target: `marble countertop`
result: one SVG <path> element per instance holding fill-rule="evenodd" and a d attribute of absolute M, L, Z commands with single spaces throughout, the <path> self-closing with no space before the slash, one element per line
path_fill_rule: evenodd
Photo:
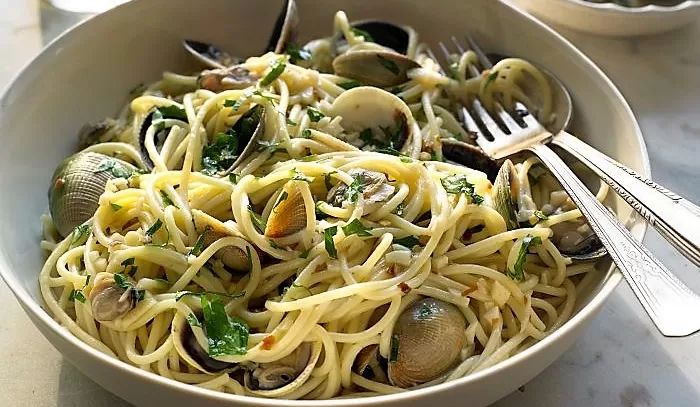
<path fill-rule="evenodd" d="M 496 407 L 613 406 L 631 407 L 676 406 L 700 406 L 700 335 L 676 339 L 664 338 L 656 331 L 626 284 L 622 283 L 574 347 L 541 374 L 518 391 L 496 403 Z M 616 39 L 592 37 L 560 29 L 559 31 L 583 50 L 609 75 L 629 101 L 640 122 L 649 151 L 654 179 L 696 203 L 700 203 L 699 172 L 700 138 L 700 23 L 668 33 L 648 38 Z M 3 304 L 3 320 L 0 329 L 0 406 L 127 407 L 127 403 L 104 390 L 80 373 L 51 346 L 31 323 L 5 285 L 0 281 L 0 298 Z M 73 21 L 79 21 L 80 15 L 58 15 L 35 0 L 0 0 L 0 86 L 5 87 L 14 74 L 52 38 Z M 700 276 L 697 268 L 682 258 L 654 231 L 650 230 L 645 239 L 646 246 L 693 289 L 700 293 Z"/>

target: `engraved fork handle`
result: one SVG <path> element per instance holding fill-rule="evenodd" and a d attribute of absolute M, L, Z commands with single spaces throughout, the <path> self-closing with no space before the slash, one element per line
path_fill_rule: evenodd
<path fill-rule="evenodd" d="M 700 298 L 669 271 L 638 242 L 631 235 L 612 213 L 603 206 L 560 158 L 557 154 L 544 144 L 534 144 L 528 148 L 550 169 L 579 208 L 625 277 L 631 288 L 652 320 L 664 336 L 686 336 L 700 330 L 700 314 L 688 311 L 700 308 Z"/>
<path fill-rule="evenodd" d="M 696 266 L 700 267 L 700 208 L 682 197 L 644 177 L 595 149 L 568 133 L 562 132 L 553 138 L 552 142 L 569 152 L 595 172 L 607 183 L 629 204 L 653 226 L 682 254 L 693 262 Z"/>

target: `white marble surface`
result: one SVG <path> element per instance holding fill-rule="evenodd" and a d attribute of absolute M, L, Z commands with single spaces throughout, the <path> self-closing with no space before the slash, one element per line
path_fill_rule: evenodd
<path fill-rule="evenodd" d="M 572 349 L 534 380 L 494 405 L 499 407 L 612 406 L 633 407 L 670 406 L 700 406 L 700 335 L 679 339 L 662 338 L 655 330 L 624 282 L 605 305 L 601 313 Z M 700 203 L 699 176 L 700 166 L 700 24 L 655 37 L 621 40 L 591 37 L 560 30 L 602 67 L 627 97 L 641 124 L 649 150 L 654 178 L 696 203 Z M 0 332 L 0 406 L 127 407 L 127 403 L 103 390 L 69 364 L 37 331 L 12 297 L 4 283 L 0 282 L 0 298 L 3 308 Z M 47 19 L 53 14 L 41 8 L 37 0 L 0 0 L 0 87 L 4 87 L 15 73 L 50 39 L 65 27 L 66 19 Z M 692 288 L 700 292 L 700 275 L 697 268 L 678 256 L 655 232 L 650 231 L 644 242 Z"/>

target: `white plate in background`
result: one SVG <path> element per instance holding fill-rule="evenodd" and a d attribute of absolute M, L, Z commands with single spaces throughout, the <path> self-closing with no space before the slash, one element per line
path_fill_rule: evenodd
<path fill-rule="evenodd" d="M 687 0 L 675 6 L 664 6 L 650 5 L 642 7 L 624 7 L 614 3 L 594 3 L 583 0 L 508 0 L 513 4 L 548 22 L 561 25 L 575 30 L 593 34 L 618 37 L 650 35 L 668 31 L 691 23 L 700 20 L 700 0 Z"/>

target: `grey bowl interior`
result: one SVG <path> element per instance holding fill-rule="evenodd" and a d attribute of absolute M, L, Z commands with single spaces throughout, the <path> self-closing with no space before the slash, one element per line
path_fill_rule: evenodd
<path fill-rule="evenodd" d="M 0 200 L 0 218 L 4 227 L 0 233 L 0 273 L 34 322 L 62 353 L 78 355 L 69 358 L 80 367 L 96 363 L 105 369 L 114 369 L 116 364 L 83 345 L 64 330 L 42 310 L 37 278 L 45 257 L 38 245 L 40 234 L 39 216 L 46 211 L 48 182 L 56 164 L 76 149 L 77 133 L 83 123 L 114 115 L 122 105 L 128 92 L 138 84 L 157 80 L 163 71 L 186 72 L 196 67 L 180 45 L 181 38 L 191 38 L 215 43 L 234 54 L 248 56 L 257 54 L 264 48 L 282 0 L 252 2 L 228 0 L 135 0 L 77 27 L 51 44 L 17 76 L 0 100 L 0 187 L 4 199 Z M 649 168 L 645 148 L 634 117 L 619 93 L 598 68 L 552 31 L 500 1 L 488 0 L 440 0 L 410 3 L 394 0 L 363 2 L 348 0 L 329 2 L 318 0 L 299 0 L 303 40 L 331 33 L 333 13 L 338 9 L 344 9 L 352 19 L 379 18 L 415 27 L 426 42 L 435 46 L 437 42 L 469 30 L 487 50 L 528 58 L 556 73 L 572 92 L 575 108 L 573 132 L 596 147 L 643 174 L 648 174 Z M 597 296 L 613 269 L 605 266 L 596 282 L 580 296 L 579 309 Z M 641 236 L 645 227 L 632 218 L 629 207 L 618 204 L 620 218 L 632 225 L 634 234 Z M 535 353 L 556 339 L 550 337 L 527 352 Z M 467 378 L 445 386 L 459 386 L 472 379 Z M 516 382 L 504 388 L 506 393 L 523 383 Z M 122 374 L 141 375 L 124 367 Z M 440 388 L 417 391 L 428 395 Z M 197 389 L 198 394 L 212 393 Z M 489 369 L 483 374 L 496 374 Z M 391 396 L 398 402 L 403 398 Z M 246 398 L 249 403 L 260 403 Z"/>

